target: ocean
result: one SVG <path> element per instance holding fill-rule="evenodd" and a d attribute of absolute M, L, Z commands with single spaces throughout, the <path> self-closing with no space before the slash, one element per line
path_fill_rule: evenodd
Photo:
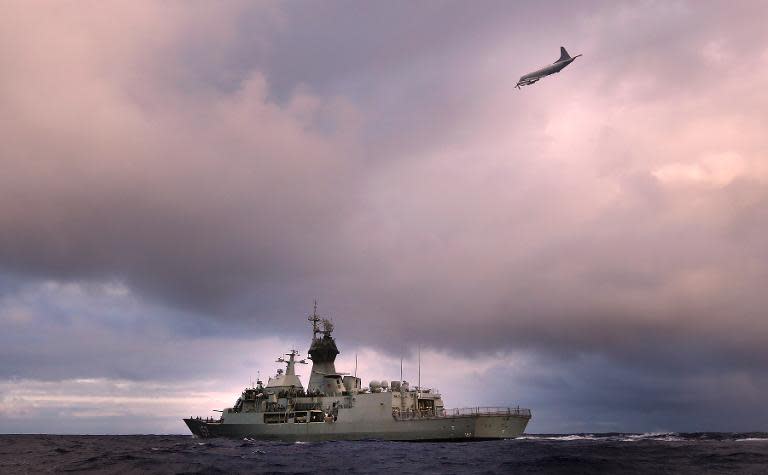
<path fill-rule="evenodd" d="M 650 474 L 679 473 L 689 474 L 768 474 L 768 433 L 669 433 L 635 434 L 612 433 L 608 434 L 528 435 L 514 440 L 462 443 L 414 443 L 377 441 L 298 443 L 263 442 L 250 440 L 202 439 L 178 435 L 86 436 L 56 435 L 0 435 L 0 473 L 107 473 L 111 474 L 154 473 L 200 473 L 221 474 L 254 473 L 305 474 L 325 473 L 337 475 L 349 473 L 382 474 L 498 474 L 532 473 L 547 474 L 635 473 Z"/>

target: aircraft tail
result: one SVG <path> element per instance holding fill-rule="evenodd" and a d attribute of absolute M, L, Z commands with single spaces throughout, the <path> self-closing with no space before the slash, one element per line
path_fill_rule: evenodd
<path fill-rule="evenodd" d="M 558 62 L 566 60 L 571 59 L 571 57 L 565 49 L 565 48 L 561 46 L 560 50 L 561 52 L 560 58 L 555 62 Z"/>

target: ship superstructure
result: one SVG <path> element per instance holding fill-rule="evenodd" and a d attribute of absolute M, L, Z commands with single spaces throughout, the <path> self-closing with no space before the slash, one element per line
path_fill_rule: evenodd
<path fill-rule="evenodd" d="M 429 388 L 411 387 L 407 381 L 370 381 L 368 387 L 363 388 L 359 377 L 337 372 L 334 361 L 339 352 L 332 334 L 334 327 L 331 320 L 318 317 L 317 304 L 308 319 L 312 324 L 313 335 L 309 353 L 312 364 L 310 379 L 306 391 L 295 371 L 295 364 L 307 364 L 306 360 L 297 360 L 299 353 L 294 349 L 276 361 L 287 365 L 268 380 L 266 387 L 260 379 L 251 387 L 245 389 L 232 407 L 223 410 L 220 419 L 189 418 L 183 420 L 194 435 L 201 437 L 247 437 L 257 439 L 297 441 L 374 439 L 393 440 L 459 440 L 511 438 L 521 435 L 531 417 L 531 410 L 519 408 L 495 408 L 479 407 L 459 409 L 446 409 L 439 391 Z"/>

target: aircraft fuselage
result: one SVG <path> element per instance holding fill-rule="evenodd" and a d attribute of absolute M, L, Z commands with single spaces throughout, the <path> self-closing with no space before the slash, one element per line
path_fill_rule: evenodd
<path fill-rule="evenodd" d="M 579 55 L 572 57 L 568 54 L 565 48 L 561 47 L 561 56 L 557 61 L 552 64 L 522 76 L 516 85 L 517 89 L 521 86 L 529 85 L 534 83 L 542 78 L 561 71 L 564 68 L 573 62 Z"/>
<path fill-rule="evenodd" d="M 525 75 L 520 78 L 520 81 L 524 81 L 533 78 L 540 78 L 556 73 L 560 71 L 574 61 L 575 58 L 570 58 L 570 59 L 555 63 Z"/>

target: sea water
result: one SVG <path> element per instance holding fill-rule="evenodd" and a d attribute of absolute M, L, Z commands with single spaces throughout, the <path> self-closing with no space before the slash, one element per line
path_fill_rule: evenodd
<path fill-rule="evenodd" d="M 0 435 L 0 473 L 220 473 L 334 473 L 406 474 L 587 473 L 724 473 L 768 474 L 768 433 L 656 433 L 648 434 L 613 433 L 609 434 L 526 435 L 517 439 L 481 442 L 419 443 L 373 441 L 300 443 L 263 442 L 246 439 L 203 439 L 178 435 L 88 436 L 53 435 Z"/>

